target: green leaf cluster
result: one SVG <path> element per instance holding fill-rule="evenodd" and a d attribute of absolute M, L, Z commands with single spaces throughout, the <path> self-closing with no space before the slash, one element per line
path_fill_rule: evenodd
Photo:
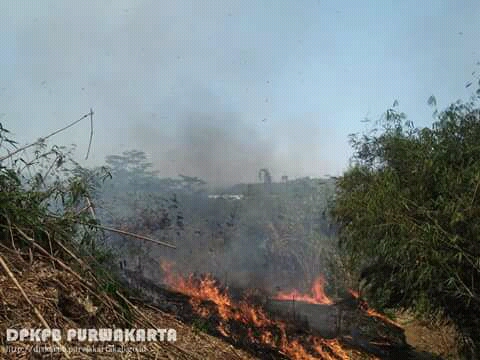
<path fill-rule="evenodd" d="M 21 152 L 15 152 L 16 142 L 9 138 L 9 132 L 0 123 L 0 244 L 23 252 L 27 250 L 35 252 L 39 247 L 47 249 L 61 257 L 70 258 L 63 248 L 68 248 L 77 252 L 87 251 L 98 262 L 106 259 L 106 250 L 96 246 L 97 242 L 103 238 L 103 233 L 97 229 L 98 221 L 92 215 L 89 199 L 92 199 L 99 185 L 110 174 L 103 168 L 92 170 L 81 167 L 71 156 L 74 148 L 53 146 L 49 149 L 44 141 Z"/>
<path fill-rule="evenodd" d="M 376 124 L 378 129 L 364 135 L 351 135 L 351 142 L 354 152 L 350 168 L 337 181 L 334 209 L 332 213 L 339 227 L 340 246 L 347 255 L 365 286 L 365 291 L 377 306 L 409 308 L 425 314 L 434 314 L 440 311 L 454 321 L 469 345 L 470 356 L 474 354 L 480 343 L 480 114 L 480 110 L 473 101 L 466 103 L 457 102 L 436 115 L 436 121 L 431 128 L 415 128 L 405 115 L 392 108 Z"/>

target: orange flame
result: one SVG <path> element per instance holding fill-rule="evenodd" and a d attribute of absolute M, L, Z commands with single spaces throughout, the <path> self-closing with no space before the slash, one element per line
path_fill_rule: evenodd
<path fill-rule="evenodd" d="M 282 292 L 278 293 L 274 299 L 279 300 L 292 300 L 305 302 L 313 304 L 333 304 L 332 300 L 328 298 L 324 291 L 324 287 L 326 282 L 323 276 L 319 275 L 314 281 L 311 288 L 311 294 L 303 294 L 295 289 L 289 292 Z"/>
<path fill-rule="evenodd" d="M 313 340 L 314 347 L 317 353 L 321 354 L 324 358 L 329 360 L 338 358 L 345 359 L 350 359 L 351 357 L 348 352 L 344 350 L 336 339 L 331 340 L 321 339 L 316 336 Z M 328 352 L 324 351 L 324 348 L 328 349 Z"/>
<path fill-rule="evenodd" d="M 349 289 L 348 292 L 356 299 L 358 299 L 360 296 L 359 292 L 351 289 Z"/>
<path fill-rule="evenodd" d="M 397 323 L 391 319 L 385 316 L 370 308 L 369 307 L 366 311 L 368 315 L 369 315 L 389 324 L 398 328 L 401 328 L 401 326 Z"/>
<path fill-rule="evenodd" d="M 398 328 L 402 327 L 397 323 L 391 319 L 384 315 L 370 308 L 367 302 L 363 300 L 360 299 L 360 297 L 359 292 L 349 289 L 349 293 L 356 299 L 359 299 L 361 308 L 366 312 L 369 316 L 374 317 L 382 321 Z"/>
<path fill-rule="evenodd" d="M 248 337 L 252 342 L 264 344 L 273 348 L 293 359 L 300 360 L 329 359 L 339 359 L 346 360 L 350 357 L 342 348 L 337 340 L 326 340 L 313 336 L 308 339 L 311 344 L 308 352 L 306 347 L 297 340 L 290 340 L 287 335 L 286 324 L 280 321 L 270 319 L 262 309 L 253 306 L 244 301 L 235 303 L 231 300 L 226 291 L 222 291 L 216 284 L 215 280 L 210 276 L 197 280 L 190 276 L 186 278 L 173 274 L 173 264 L 162 262 L 161 266 L 165 274 L 164 281 L 170 287 L 191 297 L 190 303 L 197 315 L 207 318 L 211 315 L 208 310 L 202 307 L 202 300 L 207 300 L 212 302 L 216 305 L 218 313 L 221 319 L 226 320 L 234 319 L 248 326 L 247 331 Z M 324 281 L 323 277 L 319 277 L 312 287 L 312 296 L 295 293 L 295 298 L 314 303 L 330 304 L 331 300 L 323 293 Z M 225 337 L 230 336 L 228 322 L 220 323 L 216 329 Z M 277 334 L 272 333 L 272 325 L 277 329 Z M 293 296 L 287 294 L 289 300 Z M 308 353 L 313 351 L 315 354 Z"/>

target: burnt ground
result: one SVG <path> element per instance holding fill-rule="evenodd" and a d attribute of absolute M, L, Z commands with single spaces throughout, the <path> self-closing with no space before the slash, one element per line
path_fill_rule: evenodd
<path fill-rule="evenodd" d="M 33 260 L 28 256 L 1 246 L 0 256 L 8 270 L 0 267 L 0 334 L 4 334 L 7 328 L 45 328 L 47 323 L 50 328 L 68 329 L 85 327 L 108 328 L 115 326 L 122 328 L 171 328 L 177 330 L 177 342 L 149 342 L 144 353 L 96 353 L 76 352 L 70 353 L 71 359 L 151 359 L 181 359 L 185 360 L 216 359 L 236 360 L 243 359 L 259 359 L 250 353 L 237 348 L 217 337 L 212 336 L 180 321 L 176 317 L 139 301 L 135 307 L 129 306 L 118 297 L 95 288 L 87 278 L 86 273 L 82 276 L 50 256 L 46 257 L 36 254 Z M 59 351 L 40 353 L 34 353 L 32 342 L 6 342 L 6 337 L 2 335 L 0 339 L 0 359 L 67 359 L 67 354 Z M 7 346 L 16 347 L 23 349 L 14 353 L 8 351 Z M 61 342 L 66 347 L 72 344 Z M 42 344 L 48 346 L 53 344 L 47 342 Z"/>
<path fill-rule="evenodd" d="M 390 359 L 411 359 L 438 360 L 443 358 L 429 349 L 415 349 L 407 337 L 404 328 L 367 314 L 358 303 L 349 299 L 330 305 L 303 304 L 299 302 L 279 301 L 269 300 L 261 290 L 248 298 L 252 304 L 266 309 L 271 317 L 286 323 L 288 338 L 296 340 L 307 349 L 311 349 L 310 338 L 318 336 L 328 339 L 337 339 L 350 358 L 367 359 L 371 358 Z M 231 319 L 226 324 L 218 314 L 217 305 L 209 301 L 202 301 L 201 307 L 210 315 L 202 318 L 193 308 L 189 296 L 155 284 L 148 280 L 136 278 L 133 282 L 141 294 L 136 300 L 139 304 L 147 302 L 153 307 L 171 314 L 181 321 L 202 332 L 218 337 L 234 346 L 262 359 L 286 359 L 291 358 L 274 346 L 266 345 L 259 340 L 263 331 L 268 331 L 279 336 L 280 330 L 273 325 L 261 328 L 252 324 L 247 324 Z M 233 297 L 239 299 L 242 293 L 242 289 L 232 289 Z M 221 323 L 228 329 L 228 336 L 217 329 Z M 332 354 L 333 358 L 343 358 L 340 356 L 336 357 Z"/>

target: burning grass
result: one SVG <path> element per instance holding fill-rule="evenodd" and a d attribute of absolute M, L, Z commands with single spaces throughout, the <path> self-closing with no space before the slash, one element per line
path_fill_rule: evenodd
<path fill-rule="evenodd" d="M 44 140 L 39 141 L 35 159 L 20 169 L 18 165 L 26 162 L 21 158 L 15 159 L 11 157 L 31 146 L 15 150 L 0 159 L 0 276 L 0 332 L 5 333 L 6 328 L 172 328 L 177 330 L 178 343 L 162 342 L 148 343 L 141 355 L 134 353 L 89 354 L 83 353 L 70 354 L 64 342 L 58 342 L 61 352 L 49 354 L 51 358 L 114 358 L 223 359 L 250 359 L 252 353 L 263 359 L 338 359 L 373 358 L 373 356 L 346 348 L 338 339 L 325 339 L 285 321 L 271 317 L 251 296 L 236 300 L 211 276 L 176 276 L 171 265 L 164 265 L 165 281 L 171 288 L 186 295 L 179 301 L 188 303 L 189 308 L 182 308 L 181 318 L 189 317 L 194 326 L 187 326 L 156 308 L 149 308 L 140 302 L 135 306 L 119 289 L 117 283 L 104 273 L 100 279 L 98 272 L 99 258 L 107 259 L 109 254 L 99 254 L 97 245 L 98 233 L 92 229 L 117 230 L 101 226 L 95 218 L 94 208 L 90 202 L 90 191 L 97 176 L 77 166 L 65 169 L 65 156 L 56 148 L 44 153 Z M 277 294 L 277 299 L 299 301 L 309 304 L 333 304 L 323 291 L 324 279 L 319 276 L 308 295 L 295 291 Z M 31 358 L 31 345 L 13 343 L 9 345 L 24 345 L 25 351 L 9 356 L 16 359 Z M 197 330 L 206 330 L 249 352 L 238 350 Z M 167 244 L 142 236 L 144 240 L 167 246 Z M 2 356 L 6 357 L 3 337 L 0 343 Z M 11 169 L 2 164 L 3 160 L 11 160 Z M 0 127 L 0 140 L 9 141 L 4 135 Z M 54 175 L 63 181 L 47 181 Z M 37 174 L 31 178 L 24 175 L 27 171 Z M 371 317 L 382 318 L 377 314 L 370 312 Z M 123 235 L 133 235 L 120 230 Z"/>
<path fill-rule="evenodd" d="M 67 358 L 78 359 L 139 359 L 213 359 L 219 356 L 223 359 L 253 359 L 254 357 L 214 337 L 195 331 L 191 327 L 180 322 L 170 315 L 142 304 L 136 306 L 120 293 L 116 295 L 107 293 L 94 286 L 95 279 L 90 276 L 80 276 L 74 269 L 66 270 L 66 265 L 60 259 L 45 255 L 35 255 L 31 263 L 28 255 L 0 245 L 0 255 L 12 275 L 7 274 L 2 266 L 0 273 L 0 333 L 5 334 L 7 328 L 57 328 L 63 330 L 81 328 L 172 328 L 177 330 L 177 339 L 176 343 L 164 342 L 148 342 L 141 353 L 129 353 L 93 354 L 69 351 L 77 342 L 68 343 L 62 339 L 61 345 L 67 352 L 45 353 L 49 359 L 63 359 Z M 33 343 L 19 342 L 8 343 L 9 346 L 21 346 L 24 350 L 16 354 L 7 353 L 5 339 L 3 334 L 0 338 L 0 359 L 27 359 L 32 358 Z M 121 342 L 118 346 L 128 345 Z"/>
<path fill-rule="evenodd" d="M 363 310 L 370 316 L 378 319 L 383 322 L 387 323 L 401 330 L 401 326 L 393 320 L 382 314 L 381 314 L 368 306 L 368 303 L 360 299 L 360 296 L 358 292 L 353 290 L 349 290 L 349 293 L 358 301 L 359 305 L 359 307 Z"/>
<path fill-rule="evenodd" d="M 328 340 L 313 335 L 305 330 L 299 333 L 288 323 L 281 320 L 271 318 L 260 305 L 253 304 L 247 297 L 234 301 L 228 293 L 228 289 L 224 288 L 210 275 L 195 277 L 191 275 L 187 277 L 176 274 L 171 263 L 163 262 L 162 266 L 165 284 L 176 291 L 189 295 L 193 313 L 209 322 L 214 333 L 237 345 L 256 349 L 256 352 L 270 350 L 269 357 L 280 358 L 284 356 L 293 359 L 353 359 L 361 353 L 346 349 L 336 338 Z M 323 304 L 330 304 L 334 303 L 325 294 L 323 290 L 324 280 L 320 276 L 312 287 L 312 294 L 307 295 L 294 291 L 290 293 L 279 293 L 276 298 L 290 300 L 293 295 L 298 299 L 306 299 L 308 303 Z"/>
<path fill-rule="evenodd" d="M 325 283 L 326 283 L 323 275 L 319 275 L 314 281 L 311 290 L 311 294 L 302 294 L 297 290 L 293 290 L 289 292 L 281 292 L 276 295 L 273 299 L 282 300 L 289 300 L 300 301 L 312 304 L 323 304 L 328 305 L 333 304 L 332 300 L 328 298 L 324 291 Z"/>

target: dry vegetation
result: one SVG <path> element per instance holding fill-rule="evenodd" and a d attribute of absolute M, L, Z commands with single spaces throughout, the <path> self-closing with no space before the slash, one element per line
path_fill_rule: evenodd
<path fill-rule="evenodd" d="M 140 354 L 140 358 L 161 359 L 200 359 L 211 358 L 234 359 L 253 359 L 252 356 L 218 339 L 196 330 L 180 322 L 173 317 L 157 309 L 146 306 L 135 306 L 127 301 L 120 303 L 121 294 L 116 299 L 95 289 L 93 285 L 94 279 L 86 280 L 70 269 L 59 259 L 52 256 L 34 255 L 33 260 L 25 259 L 21 252 L 2 247 L 0 252 L 2 260 L 9 270 L 8 275 L 4 267 L 0 273 L 0 296 L 2 300 L 0 311 L 0 332 L 4 335 L 7 328 L 45 328 L 46 324 L 51 328 L 67 329 L 84 327 L 97 328 L 126 325 L 130 328 L 173 328 L 177 330 L 177 339 L 176 343 L 166 342 L 147 343 L 145 352 Z M 23 345 L 27 351 L 17 354 L 5 354 L 6 344 L 1 345 L 3 356 L 14 359 L 24 359 L 31 358 L 32 343 L 15 343 L 7 344 L 13 346 Z M 137 353 L 113 353 L 98 355 L 98 359 L 109 358 L 138 359 Z M 93 354 L 77 353 L 68 354 L 73 359 L 83 359 L 92 358 Z M 66 353 L 56 353 L 52 358 L 67 358 Z M 66 350 L 70 349 L 76 344 L 63 342 Z"/>
<path fill-rule="evenodd" d="M 454 326 L 442 319 L 436 321 L 428 320 L 423 321 L 417 318 L 412 313 L 404 312 L 396 315 L 396 320 L 404 329 L 407 342 L 417 350 L 421 352 L 428 352 L 439 356 L 445 359 L 460 359 L 458 341 L 459 335 Z"/>
<path fill-rule="evenodd" d="M 81 167 L 70 158 L 68 150 L 57 147 L 47 149 L 45 139 L 58 132 L 54 132 L 33 144 L 18 149 L 0 123 L 0 163 L 0 333 L 5 334 L 7 328 L 45 328 L 65 330 L 75 328 L 141 328 L 174 328 L 177 332 L 177 342 L 151 342 L 135 345 L 144 352 L 116 352 L 107 354 L 70 351 L 74 346 L 83 344 L 61 340 L 58 344 L 49 342 L 40 345 L 58 346 L 58 351 L 34 354 L 34 343 L 7 343 L 5 337 L 0 338 L 0 357 L 16 359 L 39 358 L 65 358 L 84 359 L 88 358 L 159 359 L 247 359 L 254 358 L 251 354 L 237 348 L 225 341 L 207 334 L 196 326 L 180 321 L 181 316 L 174 316 L 141 301 L 142 296 L 122 287 L 117 280 L 112 262 L 116 259 L 102 242 L 104 230 L 119 231 L 99 224 L 90 199 L 94 199 L 96 186 L 110 174 L 104 169 L 92 171 Z M 273 243 L 266 246 L 275 254 L 285 251 L 285 257 L 291 260 L 289 249 L 294 248 L 293 257 L 303 266 L 301 270 L 312 277 L 318 272 L 316 267 L 309 267 L 319 262 L 320 243 L 312 240 L 311 247 L 300 248 L 292 242 L 291 228 L 271 225 Z M 454 329 L 443 324 L 439 329 L 449 331 L 445 333 L 422 327 L 416 322 L 405 323 L 408 341 L 420 350 L 454 358 L 453 345 Z M 17 353 L 7 353 L 7 346 L 22 346 L 24 350 Z M 355 351 L 356 358 L 371 358 L 370 355 Z M 84 119 L 92 119 L 93 111 L 70 125 Z M 248 350 L 252 344 L 234 344 Z M 411 335 L 427 338 L 425 342 L 420 342 Z M 155 242 L 151 238 L 139 236 L 144 241 Z M 168 246 L 167 243 L 155 241 L 157 246 Z M 285 355 L 278 351 L 278 359 Z M 441 346 L 438 339 L 441 335 Z"/>
<path fill-rule="evenodd" d="M 215 338 L 199 332 L 161 311 L 142 305 L 137 306 L 128 301 L 128 292 L 120 286 L 108 270 L 112 257 L 110 252 L 102 247 L 102 227 L 96 219 L 93 207 L 89 200 L 99 178 L 98 174 L 82 168 L 69 157 L 68 151 L 55 146 L 48 150 L 45 142 L 47 138 L 89 117 L 92 122 L 93 111 L 68 126 L 45 137 L 32 144 L 19 148 L 9 137 L 9 131 L 0 126 L 0 332 L 6 335 L 6 329 L 38 328 L 42 329 L 101 328 L 171 328 L 177 331 L 177 342 L 159 341 L 145 343 L 146 352 L 95 354 L 69 351 L 75 343 L 66 343 L 65 337 L 58 343 L 41 343 L 40 345 L 57 346 L 58 351 L 53 353 L 33 353 L 32 342 L 23 343 L 7 342 L 3 334 L 0 341 L 1 358 L 23 359 L 32 358 L 104 358 L 200 359 L 209 358 L 243 359 L 252 357 Z M 7 353 L 7 346 L 23 346 L 24 351 L 16 353 Z"/>

